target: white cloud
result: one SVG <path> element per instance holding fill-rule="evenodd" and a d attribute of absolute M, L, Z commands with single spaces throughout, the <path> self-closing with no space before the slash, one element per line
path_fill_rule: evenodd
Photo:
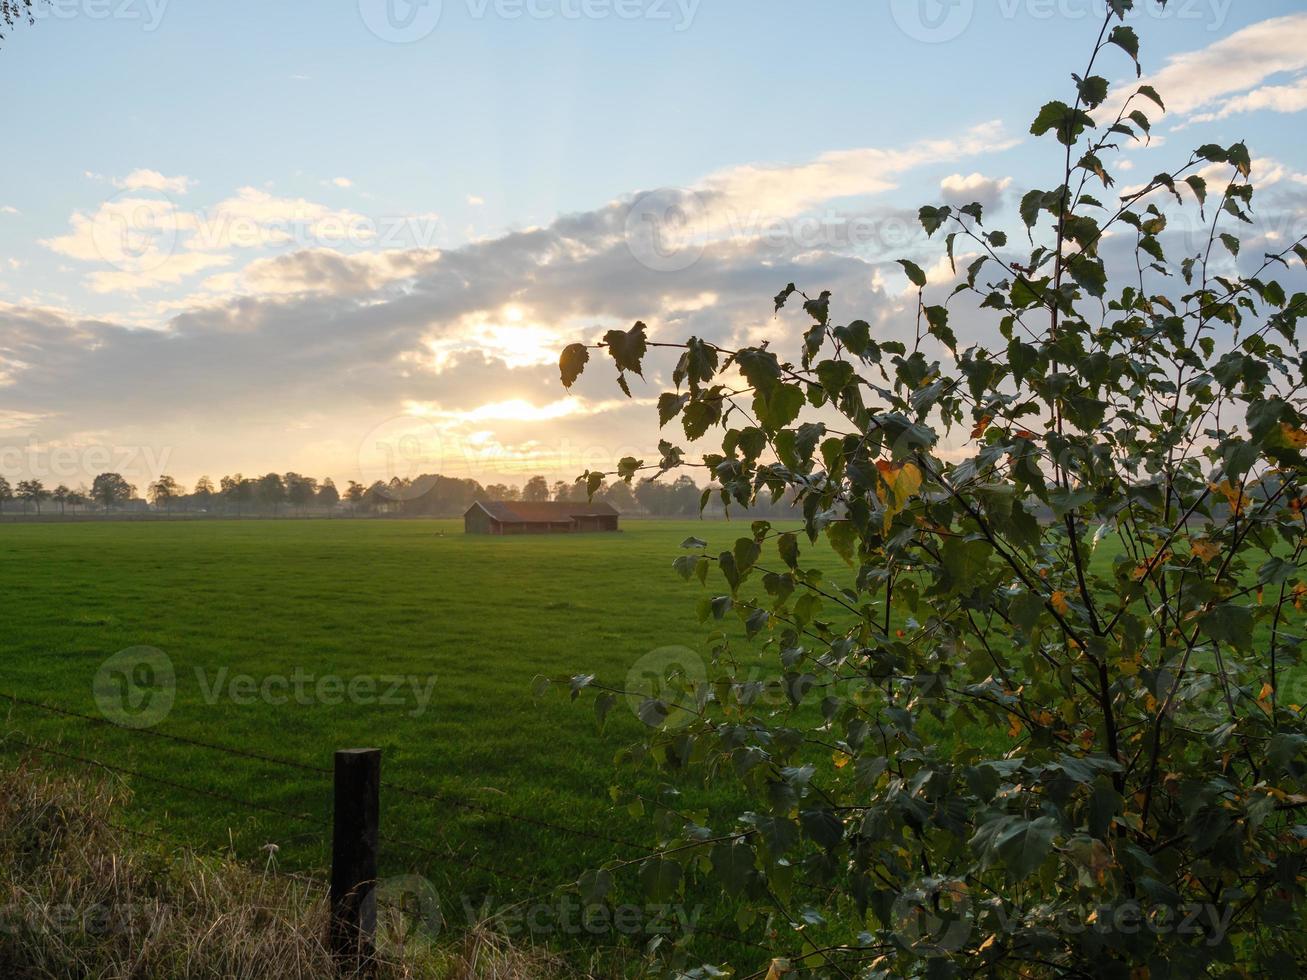
<path fill-rule="evenodd" d="M 164 193 L 186 194 L 194 183 L 193 179 L 184 176 L 168 177 L 157 171 L 149 169 L 137 169 L 123 178 L 114 179 L 113 185 L 124 190 L 152 190 Z"/>
<path fill-rule="evenodd" d="M 1114 86 L 1112 96 L 1095 114 L 1097 118 L 1114 118 L 1126 98 L 1141 84 L 1148 84 L 1157 89 L 1172 116 L 1182 117 L 1204 110 L 1216 111 L 1213 103 L 1234 93 L 1246 92 L 1277 74 L 1307 70 L 1307 14 L 1300 13 L 1259 21 L 1205 48 L 1172 56 L 1164 68 L 1136 82 L 1132 80 Z M 1145 99 L 1141 107 L 1149 114 L 1157 108 Z"/>
<path fill-rule="evenodd" d="M 1288 114 L 1307 110 L 1307 76 L 1302 76 L 1288 84 L 1263 86 L 1247 93 L 1227 100 L 1218 111 L 1201 113 L 1190 118 L 1189 123 L 1194 124 L 1225 119 L 1237 114 L 1265 110 Z"/>
<path fill-rule="evenodd" d="M 728 169 L 711 176 L 694 189 L 710 199 L 707 207 L 722 220 L 738 222 L 746 215 L 795 216 L 820 203 L 881 193 L 896 188 L 896 179 L 915 168 L 979 154 L 998 152 L 1016 145 L 1020 141 L 1005 134 L 1002 123 L 993 121 L 972 128 L 959 138 L 921 141 L 901 149 L 866 148 L 825 153 L 807 164 L 774 166 L 748 165 Z"/>
<path fill-rule="evenodd" d="M 476 195 L 468 195 L 466 199 L 468 205 L 473 206 L 481 206 L 485 204 L 485 200 L 483 197 Z"/>
<path fill-rule="evenodd" d="M 974 202 L 978 202 L 988 209 L 996 207 L 1001 200 L 1004 193 L 1012 185 L 1012 177 L 992 178 L 976 172 L 966 176 L 958 173 L 946 177 L 941 181 L 940 186 L 944 201 L 955 206 L 961 206 Z"/>
<path fill-rule="evenodd" d="M 335 177 L 331 183 L 340 188 L 349 188 L 353 186 L 353 182 L 351 179 L 344 177 Z"/>
<path fill-rule="evenodd" d="M 44 246 L 61 255 L 87 262 L 107 263 L 116 269 L 93 272 L 86 281 L 95 292 L 134 291 L 155 286 L 172 285 L 204 270 L 233 263 L 233 250 L 297 247 L 310 248 L 346 244 L 363 247 L 375 241 L 378 232 L 372 221 L 353 211 L 335 209 L 306 199 L 278 197 L 248 186 L 208 209 L 185 210 L 168 199 L 120 194 L 100 204 L 94 212 L 73 212 L 68 233 L 39 241 Z"/>
<path fill-rule="evenodd" d="M 12 215 L 16 215 L 20 213 L 19 210 L 9 205 L 0 206 L 0 214 Z"/>
<path fill-rule="evenodd" d="M 135 293 L 142 290 L 177 284 L 192 276 L 205 270 L 230 264 L 233 258 L 229 255 L 188 252 L 161 256 L 158 261 L 152 261 L 134 266 L 130 264 L 115 270 L 101 270 L 91 273 L 86 280 L 87 286 L 96 293 Z"/>

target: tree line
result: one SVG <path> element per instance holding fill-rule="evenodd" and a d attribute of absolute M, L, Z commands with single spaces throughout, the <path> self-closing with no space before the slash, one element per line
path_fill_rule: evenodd
<path fill-rule="evenodd" d="M 189 490 L 171 475 L 160 475 L 143 490 L 118 473 L 97 474 L 90 486 L 48 488 L 40 478 L 13 482 L 0 475 L 0 514 L 77 514 L 148 513 L 237 516 L 457 516 L 477 501 L 587 501 L 585 480 L 549 482 L 544 476 L 533 476 L 520 486 L 502 482 L 483 485 L 476 480 L 433 475 L 377 481 L 367 485 L 350 479 L 342 491 L 330 477 L 319 479 L 293 472 L 269 473 L 253 478 L 237 473 L 223 477 L 216 483 L 204 475 Z M 592 499 L 610 504 L 621 513 L 665 517 L 695 517 L 708 494 L 707 514 L 721 515 L 719 495 L 697 485 L 688 475 L 668 481 L 651 478 L 629 484 L 621 480 L 601 486 Z M 791 510 L 792 496 L 770 503 L 757 503 L 748 510 L 754 516 L 783 516 Z"/>

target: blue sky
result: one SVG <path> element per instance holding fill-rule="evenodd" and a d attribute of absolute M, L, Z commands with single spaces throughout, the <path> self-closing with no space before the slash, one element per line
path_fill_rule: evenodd
<path fill-rule="evenodd" d="M 658 395 L 658 377 L 628 406 L 594 383 L 565 401 L 550 360 L 559 345 L 640 317 L 669 338 L 694 330 L 727 341 L 792 326 L 768 319 L 767 299 L 789 279 L 848 298 L 846 311 L 897 329 L 893 258 L 925 251 L 905 220 L 922 203 L 971 194 L 1006 219 L 1023 189 L 1051 185 L 1057 147 L 1025 135 L 1039 104 L 1067 94 L 1070 70 L 1081 70 L 1097 30 L 1101 0 L 888 0 L 872 3 L 759 0 L 448 0 L 410 8 L 405 0 L 349 0 L 339 3 L 166 0 L 60 0 L 34 27 L 16 27 L 0 46 L 8 138 L 0 172 L 0 473 L 88 483 L 106 450 L 139 466 L 138 483 L 168 467 L 178 478 L 292 469 L 343 480 L 398 476 L 392 450 L 410 430 L 424 450 L 403 465 L 495 480 L 571 475 L 657 441 L 646 399 Z M 1272 189 L 1264 233 L 1283 234 L 1306 214 L 1307 4 L 1258 0 L 1172 0 L 1164 12 L 1145 4 L 1130 19 L 1143 40 L 1144 70 L 1172 106 L 1151 148 L 1130 151 L 1123 185 L 1185 158 L 1191 145 L 1248 139 Z M 707 247 L 653 270 L 629 243 L 631 206 L 659 187 L 706 202 Z M 1130 60 L 1117 51 L 1097 69 L 1114 81 L 1133 82 Z M 56 472 L 51 454 L 62 448 L 79 463 Z M 849 240 L 850 220 L 871 232 Z"/>

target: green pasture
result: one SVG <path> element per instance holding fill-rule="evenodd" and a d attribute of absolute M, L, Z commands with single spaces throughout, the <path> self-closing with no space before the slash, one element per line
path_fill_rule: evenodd
<path fill-rule="evenodd" d="M 383 780 L 412 791 L 383 790 L 383 834 L 405 843 L 382 845 L 383 875 L 420 874 L 434 883 L 453 922 L 488 899 L 497 906 L 570 880 L 606 860 L 641 853 L 613 841 L 652 842 L 646 817 L 609 803 L 616 751 L 640 737 L 641 724 L 623 701 L 600 732 L 589 695 L 574 703 L 561 690 L 533 698 L 532 678 L 590 673 L 619 686 L 649 652 L 677 644 L 702 653 L 715 624 L 700 625 L 694 611 L 704 589 L 681 580 L 670 567 L 684 537 L 698 535 L 720 552 L 749 531 L 747 523 L 629 521 L 620 534 L 502 538 L 464 536 L 460 521 L 340 520 L 21 524 L 0 526 L 0 595 L 4 595 L 2 691 L 100 717 L 92 682 L 105 659 L 126 648 L 149 646 L 165 652 L 175 671 L 175 702 L 152 730 L 327 768 L 337 747 L 376 746 L 383 750 Z M 269 844 L 283 869 L 321 872 L 326 864 L 331 779 L 324 774 L 223 754 L 137 731 L 0 703 L 10 756 L 28 739 L 165 780 L 127 779 L 141 825 L 179 841 L 263 861 Z M 686 781 L 679 806 L 727 810 L 730 785 L 705 788 Z M 824 548 L 814 558 L 839 583 L 853 574 Z M 622 772 L 625 787 L 652 794 L 656 783 Z M 706 903 L 703 921 L 729 922 L 729 912 Z M 323 677 L 339 678 L 338 686 L 318 687 Z"/>

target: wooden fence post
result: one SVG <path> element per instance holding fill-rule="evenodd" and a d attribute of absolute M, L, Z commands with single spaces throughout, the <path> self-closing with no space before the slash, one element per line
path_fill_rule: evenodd
<path fill-rule="evenodd" d="M 341 975 L 369 975 L 373 972 L 376 923 L 376 888 L 379 840 L 379 803 L 381 750 L 377 749 L 348 749 L 336 751 L 334 758 L 334 796 L 329 939 L 329 946 Z"/>

